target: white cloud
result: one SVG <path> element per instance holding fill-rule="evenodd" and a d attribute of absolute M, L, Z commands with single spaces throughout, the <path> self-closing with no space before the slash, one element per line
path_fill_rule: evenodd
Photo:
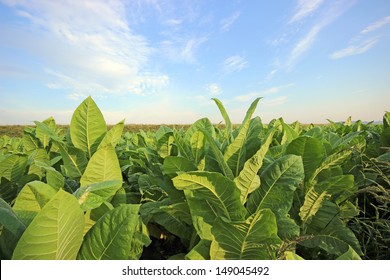
<path fill-rule="evenodd" d="M 160 52 L 165 56 L 171 60 L 176 62 L 189 63 L 189 64 L 197 62 L 196 55 L 199 48 L 206 42 L 207 42 L 208 38 L 204 36 L 188 38 L 182 37 L 177 36 L 168 40 L 165 40 L 160 43 Z"/>
<path fill-rule="evenodd" d="M 209 94 L 213 96 L 219 95 L 221 93 L 221 89 L 219 85 L 216 83 L 212 83 L 208 85 L 207 85 L 206 89 Z"/>
<path fill-rule="evenodd" d="M 160 73 L 142 74 L 148 71 L 148 62 L 154 51 L 148 44 L 145 38 L 136 34 L 130 29 L 126 16 L 126 4 L 122 1 L 74 1 L 70 0 L 58 1 L 50 1 L 38 0 L 33 2 L 20 0 L 8 0 L 2 2 L 16 9 L 18 15 L 27 19 L 34 25 L 28 29 L 15 28 L 16 32 L 8 37 L 8 41 L 13 42 L 13 46 L 31 53 L 43 62 L 45 69 L 51 69 L 45 73 L 50 80 L 45 83 L 51 88 L 66 89 L 72 92 L 73 96 L 87 94 L 91 91 L 98 91 L 98 94 L 114 94 L 118 95 L 131 94 L 147 94 L 146 90 L 156 87 L 165 86 L 169 80 L 168 76 Z"/>
<path fill-rule="evenodd" d="M 247 67 L 248 67 L 248 62 L 243 56 L 237 55 L 233 55 L 235 56 L 231 56 L 225 59 L 222 65 L 222 70 L 224 74 L 228 74 L 241 71 Z"/>
<path fill-rule="evenodd" d="M 310 30 L 295 46 L 292 50 L 288 59 L 287 64 L 287 68 L 291 68 L 301 56 L 309 50 L 315 41 L 317 37 L 318 34 L 322 28 L 322 26 L 320 25 L 314 25 Z"/>
<path fill-rule="evenodd" d="M 229 31 L 230 27 L 235 23 L 240 16 L 241 13 L 238 11 L 234 13 L 234 14 L 227 18 L 221 20 L 220 23 L 220 30 L 224 32 Z"/>
<path fill-rule="evenodd" d="M 371 49 L 380 40 L 377 38 L 372 38 L 370 39 L 365 41 L 357 46 L 355 45 L 348 46 L 347 48 L 337 51 L 331 54 L 330 57 L 333 59 L 339 59 L 344 57 L 356 55 L 364 53 Z"/>
<path fill-rule="evenodd" d="M 240 95 L 235 97 L 235 100 L 239 102 L 246 102 L 254 99 L 260 96 L 262 97 L 278 93 L 284 89 L 291 87 L 295 85 L 295 83 L 291 83 L 283 85 L 277 86 L 276 86 L 264 89 L 264 90 L 257 92 L 252 92 L 244 95 Z"/>
<path fill-rule="evenodd" d="M 286 60 L 286 62 L 283 66 L 290 70 L 296 63 L 299 59 L 311 49 L 320 33 L 323 29 L 329 25 L 336 19 L 340 16 L 355 3 L 355 0 L 341 0 L 339 1 L 329 2 L 322 10 L 318 17 L 311 26 L 306 34 L 295 44 Z M 312 1 L 313 3 L 312 5 L 310 0 L 309 0 L 307 1 L 299 1 L 300 5 L 302 5 L 302 9 L 308 11 L 310 10 L 312 12 L 319 7 L 319 5 L 324 1 Z M 309 7 L 314 8 L 309 10 Z M 304 6 L 307 9 L 303 9 Z"/>
<path fill-rule="evenodd" d="M 361 31 L 361 34 L 365 34 L 371 32 L 380 28 L 390 23 L 390 16 L 387 16 L 371 24 L 365 28 Z"/>
<path fill-rule="evenodd" d="M 322 0 L 298 0 L 297 6 L 296 7 L 295 12 L 290 21 L 290 23 L 293 23 L 302 19 L 314 13 L 321 5 L 324 1 Z"/>
<path fill-rule="evenodd" d="M 263 103 L 265 107 L 272 107 L 281 105 L 287 102 L 288 100 L 288 96 L 280 96 L 270 100 L 264 99 L 264 101 Z"/>
<path fill-rule="evenodd" d="M 165 21 L 164 20 L 164 24 L 168 26 L 175 27 L 180 26 L 183 22 L 183 20 L 177 19 L 169 19 Z"/>

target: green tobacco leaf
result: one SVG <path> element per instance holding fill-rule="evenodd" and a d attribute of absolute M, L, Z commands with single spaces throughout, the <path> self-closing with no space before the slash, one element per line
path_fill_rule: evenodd
<path fill-rule="evenodd" d="M 19 180 L 23 175 L 25 171 L 27 164 L 27 160 L 28 160 L 26 156 L 12 154 L 5 157 L 5 159 L 1 160 L 0 161 L 0 178 L 3 177 L 12 182 L 15 182 Z"/>
<path fill-rule="evenodd" d="M 291 142 L 287 147 L 286 154 L 294 154 L 302 157 L 304 168 L 305 176 L 305 180 L 307 180 L 312 176 L 314 172 L 319 166 L 324 156 L 324 149 L 321 141 L 315 138 L 308 136 L 301 136 Z"/>
<path fill-rule="evenodd" d="M 212 138 L 212 136 L 205 131 L 203 131 L 204 134 L 210 146 L 212 153 L 213 153 L 218 164 L 220 169 L 224 175 L 228 178 L 232 180 L 234 179 L 233 173 L 232 171 L 225 160 L 223 155 L 221 151 L 215 142 L 214 138 Z"/>
<path fill-rule="evenodd" d="M 108 145 L 110 145 L 114 147 L 117 145 L 121 138 L 124 126 L 124 121 L 126 120 L 122 120 L 110 129 L 99 144 L 98 149 L 99 149 Z"/>
<path fill-rule="evenodd" d="M 238 176 L 238 175 L 241 170 L 243 163 L 243 158 L 245 151 L 245 144 L 248 134 L 251 118 L 256 108 L 258 103 L 261 98 L 256 98 L 254 102 L 251 105 L 247 112 L 242 124 L 239 129 L 238 135 L 235 138 L 230 145 L 228 145 L 224 154 L 224 158 L 230 168 L 233 172 L 234 177 Z"/>
<path fill-rule="evenodd" d="M 327 198 L 333 198 L 334 201 L 344 200 L 354 193 L 355 188 L 354 183 L 354 179 L 353 175 L 340 175 L 342 176 L 332 177 L 315 185 L 309 189 L 305 196 L 305 199 L 299 214 L 304 224 L 310 222 L 310 220 L 317 212 L 321 208 L 323 201 Z"/>
<path fill-rule="evenodd" d="M 78 204 L 76 199 L 70 194 L 60 189 L 57 194 L 49 201 L 37 215 L 22 235 L 16 247 L 12 258 L 18 260 L 28 259 L 41 260 L 70 260 L 75 259 L 82 242 L 84 225 L 84 215 Z"/>
<path fill-rule="evenodd" d="M 42 169 L 46 171 L 46 178 L 47 184 L 58 190 L 64 186 L 64 179 L 63 175 L 54 168 L 49 165 L 51 164 L 45 161 L 41 161 L 35 160 L 35 166 Z"/>
<path fill-rule="evenodd" d="M 197 131 L 193 133 L 190 139 L 190 145 L 192 153 L 192 155 L 196 165 L 197 167 L 200 162 L 205 156 L 205 138 L 204 134 L 200 131 Z"/>
<path fill-rule="evenodd" d="M 102 114 L 100 110 L 96 104 L 91 97 L 88 97 L 80 104 L 74 112 L 71 120 L 70 127 L 70 133 L 72 141 L 75 147 L 80 149 L 85 152 L 88 156 L 90 158 L 96 150 L 101 141 L 105 135 L 107 131 L 106 123 Z"/>
<path fill-rule="evenodd" d="M 82 187 L 76 190 L 74 194 L 76 198 L 77 198 L 82 210 L 85 211 L 97 208 L 105 201 L 110 201 L 115 194 L 122 186 L 122 181 L 115 180 L 106 181 L 97 183 Z"/>
<path fill-rule="evenodd" d="M 57 145 L 61 153 L 64 165 L 66 176 L 72 179 L 79 179 L 83 174 L 85 170 L 88 163 L 85 152 L 77 148 L 70 146 L 66 146 L 62 143 L 57 143 Z"/>
<path fill-rule="evenodd" d="M 0 197 L 0 224 L 10 232 L 16 237 L 19 238 L 22 234 L 26 228 L 26 227 L 22 221 L 13 210 L 9 205 L 9 204 L 2 199 Z"/>
<path fill-rule="evenodd" d="M 301 157 L 294 155 L 287 155 L 278 159 L 268 166 L 262 173 L 260 177 L 262 178 L 261 186 L 252 193 L 248 198 L 247 206 L 248 212 L 252 214 L 262 209 L 269 208 L 276 214 L 279 216 L 283 216 L 287 214 L 291 208 L 294 192 L 300 182 L 301 183 L 304 177 L 304 171 Z"/>
<path fill-rule="evenodd" d="M 225 132 L 225 137 L 227 141 L 227 142 L 229 145 L 232 141 L 232 124 L 227 112 L 225 108 L 220 100 L 216 98 L 212 98 L 212 99 L 216 104 L 218 107 L 225 122 L 226 127 Z"/>
<path fill-rule="evenodd" d="M 50 166 L 50 159 L 48 154 L 46 150 L 42 148 L 38 148 L 29 155 L 29 160 L 32 161 L 28 169 L 28 174 L 34 174 L 38 176 L 39 178 L 43 178 L 45 174 L 44 170 L 41 166 Z"/>
<path fill-rule="evenodd" d="M 170 155 L 171 155 L 171 153 L 172 145 L 174 141 L 174 137 L 172 132 L 167 132 L 158 139 L 157 144 L 157 151 L 160 156 L 160 157 L 164 158 Z"/>
<path fill-rule="evenodd" d="M 49 185 L 39 181 L 34 181 L 26 184 L 22 189 L 16 199 L 13 209 L 18 216 L 27 227 L 34 218 L 41 210 L 53 197 L 57 192 L 58 190 Z"/>
<path fill-rule="evenodd" d="M 96 183 L 112 180 L 122 181 L 122 175 L 118 159 L 114 148 L 110 144 L 100 149 L 93 155 L 89 161 L 84 173 L 80 180 L 81 187 L 87 186 Z"/>
<path fill-rule="evenodd" d="M 185 202 L 173 203 L 170 199 L 166 199 L 162 201 L 148 203 L 144 204 L 141 210 L 141 214 L 146 217 L 147 216 L 154 222 L 162 226 L 171 233 L 185 240 L 190 240 L 193 230 L 191 216 L 187 203 Z"/>
<path fill-rule="evenodd" d="M 198 170 L 197 169 L 193 162 L 183 157 L 169 156 L 164 159 L 163 168 L 164 173 L 171 176 L 175 176 L 185 172 L 194 171 Z"/>
<path fill-rule="evenodd" d="M 241 201 L 244 205 L 246 201 L 248 196 L 248 195 L 258 188 L 260 185 L 260 178 L 257 174 L 261 167 L 266 153 L 268 152 L 269 146 L 271 144 L 275 130 L 271 130 L 265 139 L 260 149 L 249 159 L 245 162 L 244 167 L 240 173 L 239 176 L 234 179 L 235 184 L 241 193 Z"/>
<path fill-rule="evenodd" d="M 340 238 L 339 237 L 326 234 L 321 234 L 314 236 L 310 239 L 300 242 L 300 244 L 308 248 L 320 248 L 326 251 L 331 254 L 333 254 L 337 256 L 341 256 L 347 253 L 350 254 L 348 251 L 350 247 L 349 244 Z M 352 255 L 358 255 L 355 250 Z"/>
<path fill-rule="evenodd" d="M 199 241 L 197 245 L 194 246 L 190 252 L 185 255 L 185 259 L 188 260 L 209 260 L 210 258 L 210 250 L 211 242 L 212 241 L 203 239 Z"/>
<path fill-rule="evenodd" d="M 221 219 L 218 219 L 213 226 L 212 229 L 213 238 L 210 250 L 211 259 L 216 260 L 251 260 L 264 259 L 262 260 L 276 259 L 276 252 L 281 243 L 281 241 L 277 235 L 277 229 L 276 218 L 270 209 L 264 209 L 252 215 L 244 222 L 238 223 L 227 222 Z"/>
<path fill-rule="evenodd" d="M 354 249 L 350 246 L 349 246 L 348 250 L 337 258 L 337 260 L 361 260 L 360 256 L 359 256 Z"/>
<path fill-rule="evenodd" d="M 51 117 L 42 122 L 34 121 L 36 125 L 36 137 L 39 139 L 45 149 L 48 146 L 50 139 L 61 142 L 62 138 L 55 133 L 56 127 L 55 120 Z"/>
<path fill-rule="evenodd" d="M 209 134 L 211 137 L 215 139 L 216 135 L 214 126 L 208 118 L 203 118 L 198 120 L 194 123 L 191 126 L 185 133 L 185 140 L 189 142 L 193 134 L 197 131 L 201 131 L 205 134 Z"/>
<path fill-rule="evenodd" d="M 390 112 L 386 112 L 383 116 L 383 128 L 386 129 L 390 127 Z"/>
<path fill-rule="evenodd" d="M 291 251 L 287 251 L 286 253 L 285 251 L 285 259 L 288 260 L 304 260 L 304 259 L 295 253 Z"/>
<path fill-rule="evenodd" d="M 240 192 L 235 186 L 234 182 L 219 173 L 196 171 L 182 174 L 174 178 L 173 179 L 174 186 L 180 190 L 184 190 L 191 213 L 193 220 L 193 224 L 201 238 L 210 239 L 210 228 L 219 216 L 231 221 L 242 221 L 245 219 L 246 211 L 240 200 Z"/>
<path fill-rule="evenodd" d="M 314 185 L 314 181 L 320 172 L 329 168 L 342 164 L 345 160 L 352 152 L 352 150 L 346 150 L 330 155 L 323 160 L 318 168 L 315 169 L 312 175 L 309 179 L 307 185 L 307 189 L 308 189 Z"/>
<path fill-rule="evenodd" d="M 311 223 L 309 224 L 306 232 L 314 236 L 312 239 L 302 242 L 302 245 L 311 248 L 318 247 L 330 253 L 339 256 L 347 251 L 350 245 L 360 256 L 362 253 L 359 242 L 354 234 L 340 218 L 340 211 L 338 207 L 335 203 L 325 200 L 322 206 L 312 219 Z"/>
<path fill-rule="evenodd" d="M 174 131 L 174 142 L 178 150 L 179 156 L 183 157 L 191 161 L 191 162 L 193 161 L 189 143 L 184 138 L 182 134 L 176 131 Z"/>
<path fill-rule="evenodd" d="M 127 205 L 122 205 L 108 212 L 100 219 L 96 222 L 86 235 L 77 258 L 84 260 L 121 260 L 128 259 L 132 250 L 139 249 L 132 246 L 132 241 L 140 222 L 140 219 L 138 214 L 140 205 L 125 204 Z"/>
<path fill-rule="evenodd" d="M 282 145 L 291 142 L 298 137 L 298 133 L 289 125 L 284 122 L 283 118 L 279 118 L 282 127 L 283 133 L 283 134 L 281 142 Z"/>

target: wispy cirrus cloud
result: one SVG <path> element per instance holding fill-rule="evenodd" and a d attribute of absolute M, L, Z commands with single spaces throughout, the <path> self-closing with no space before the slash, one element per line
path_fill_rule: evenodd
<path fill-rule="evenodd" d="M 354 4 L 356 0 L 339 0 L 326 2 L 317 0 L 313 1 L 307 0 L 298 0 L 297 11 L 292 18 L 289 23 L 293 23 L 311 14 L 322 6 L 321 11 L 318 12 L 318 17 L 310 23 L 307 29 L 308 30 L 293 46 L 286 59 L 284 60 L 287 62 L 280 66 L 290 71 L 295 65 L 314 45 L 321 31 L 332 23 Z"/>
<path fill-rule="evenodd" d="M 330 58 L 335 59 L 340 59 L 348 56 L 352 56 L 365 53 L 366 52 L 372 48 L 378 43 L 379 39 L 380 38 L 372 38 L 370 39 L 365 41 L 357 45 L 352 45 L 338 51 L 336 51 L 330 55 Z"/>
<path fill-rule="evenodd" d="M 361 34 L 366 34 L 376 30 L 390 23 L 390 16 L 387 16 L 371 24 L 365 28 L 361 31 Z"/>
<path fill-rule="evenodd" d="M 350 40 L 350 44 L 345 48 L 334 52 L 330 54 L 330 58 L 335 60 L 350 56 L 353 56 L 365 53 L 374 47 L 380 40 L 383 35 L 374 31 L 378 31 L 383 28 L 390 23 L 390 16 L 387 16 L 376 21 L 370 24 L 360 31 L 359 35 Z M 374 32 L 374 36 L 370 38 L 367 38 L 368 35 L 373 35 Z"/>
<path fill-rule="evenodd" d="M 186 36 L 175 36 L 177 37 L 172 37 L 166 40 L 163 40 L 160 44 L 159 52 L 169 59 L 175 62 L 186 63 L 194 63 L 197 61 L 196 56 L 198 50 L 204 43 L 208 41 L 208 38 L 205 36 L 195 37 L 186 38 Z"/>
<path fill-rule="evenodd" d="M 290 83 L 282 85 L 270 87 L 265 89 L 258 92 L 252 92 L 247 94 L 241 95 L 235 97 L 235 100 L 239 102 L 246 102 L 252 100 L 257 97 L 262 96 L 264 97 L 265 96 L 273 95 L 278 93 L 285 89 L 289 88 L 295 85 L 295 83 Z"/>
<path fill-rule="evenodd" d="M 31 23 L 24 28 L 21 20 L 19 27 L 0 31 L 2 40 L 23 51 L 32 55 L 44 63 L 40 71 L 44 71 L 49 80 L 44 82 L 53 88 L 66 90 L 71 92 L 71 98 L 84 95 L 88 91 L 119 95 L 130 94 L 142 94 L 146 93 L 145 89 L 153 87 L 163 87 L 167 85 L 170 77 L 161 73 L 151 73 L 148 69 L 148 62 L 154 51 L 145 38 L 134 33 L 127 22 L 125 1 L 109 1 L 97 0 L 92 2 L 88 1 L 50 1 L 38 0 L 33 2 L 20 0 L 1 0 L 4 4 L 14 9 L 15 13 Z M 27 39 L 30 44 L 25 44 Z"/>
<path fill-rule="evenodd" d="M 293 23 L 303 19 L 304 18 L 311 15 L 312 14 L 319 8 L 324 1 L 325 0 L 298 0 L 295 10 L 294 14 L 291 18 L 289 22 L 289 23 Z"/>
<path fill-rule="evenodd" d="M 228 74 L 241 71 L 247 67 L 248 67 L 248 63 L 249 64 L 245 57 L 240 55 L 234 55 L 225 59 L 222 64 L 222 71 L 224 74 Z"/>
<path fill-rule="evenodd" d="M 221 20 L 220 23 L 220 30 L 224 32 L 228 31 L 233 24 L 237 21 L 241 14 L 239 11 L 237 11 L 230 16 Z"/>

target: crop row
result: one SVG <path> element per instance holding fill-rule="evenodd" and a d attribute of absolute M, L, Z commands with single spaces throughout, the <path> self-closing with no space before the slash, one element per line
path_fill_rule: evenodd
<path fill-rule="evenodd" d="M 390 113 L 385 113 L 382 125 L 367 124 L 349 119 L 344 123 L 330 122 L 329 126 L 303 126 L 297 122 L 288 125 L 282 118 L 272 120 L 268 125 L 253 115 L 260 98 L 252 103 L 241 125 L 233 126 L 223 104 L 214 98 L 225 122 L 224 128 L 214 126 L 207 117 L 199 120 L 186 129 L 176 129 L 161 125 L 156 131 L 124 132 L 124 120 L 108 129 L 104 117 L 92 98 L 88 96 L 74 112 L 69 129 L 62 133 L 52 117 L 36 123 L 36 127 L 25 127 L 21 138 L 11 138 L 6 136 L 0 137 L 0 259 L 362 259 L 389 259 L 390 231 L 389 212 L 390 162 Z"/>

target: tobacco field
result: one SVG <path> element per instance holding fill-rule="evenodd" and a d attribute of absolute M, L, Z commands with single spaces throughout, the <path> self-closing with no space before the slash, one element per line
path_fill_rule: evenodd
<path fill-rule="evenodd" d="M 185 129 L 161 126 L 155 131 L 123 132 L 124 120 L 108 129 L 102 113 L 92 98 L 88 97 L 75 110 L 68 130 L 58 126 L 53 118 L 34 122 L 36 126 L 24 128 L 22 137 L 0 136 L 0 259 L 28 259 L 49 260 L 53 259 L 80 260 L 165 259 L 210 260 L 222 259 L 309 260 L 347 259 L 351 260 L 390 259 L 390 112 L 385 112 L 382 124 L 366 123 L 349 119 L 342 123 L 330 121 L 325 125 L 303 125 L 298 122 L 287 124 L 281 117 L 265 124 L 254 113 L 260 98 L 254 100 L 240 125 L 233 126 L 223 104 L 217 99 L 213 99 L 223 118 L 224 125 L 215 125 L 207 118 L 202 118 Z"/>

